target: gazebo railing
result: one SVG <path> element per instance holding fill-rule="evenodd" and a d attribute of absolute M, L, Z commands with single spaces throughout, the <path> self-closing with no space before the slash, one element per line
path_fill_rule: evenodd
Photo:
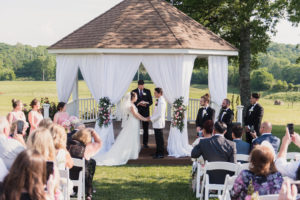
<path fill-rule="evenodd" d="M 91 122 L 95 122 L 97 118 L 98 108 L 98 102 L 96 101 L 92 98 L 83 98 L 85 99 L 80 99 L 72 101 L 70 101 L 67 105 L 67 112 L 71 115 L 77 116 L 77 117 L 85 123 Z M 197 116 L 198 110 L 200 107 L 200 99 L 189 99 L 189 104 L 187 108 L 187 118 L 188 122 L 195 121 Z M 112 117 L 113 119 L 120 120 L 120 114 L 119 110 L 118 105 L 112 108 Z M 166 119 L 167 121 L 171 121 L 172 117 L 171 106 L 172 105 L 168 104 L 166 114 Z M 154 109 L 154 105 L 153 104 L 150 108 L 150 113 L 151 115 Z"/>

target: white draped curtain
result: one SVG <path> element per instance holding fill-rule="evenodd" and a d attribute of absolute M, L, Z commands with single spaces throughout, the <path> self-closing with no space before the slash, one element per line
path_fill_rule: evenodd
<path fill-rule="evenodd" d="M 215 114 L 215 119 L 218 116 L 221 108 L 223 99 L 225 99 L 227 96 L 228 73 L 228 61 L 227 56 L 209 56 L 208 60 L 208 64 L 209 68 L 208 69 L 208 82 L 209 90 L 211 98 L 212 105 L 211 106 L 215 109 L 216 113 Z"/>
<path fill-rule="evenodd" d="M 196 56 L 194 55 L 156 55 L 154 56 L 144 56 L 142 61 L 146 69 L 154 83 L 157 87 L 161 87 L 163 90 L 163 95 L 168 102 L 168 103 L 172 104 L 177 98 L 184 97 L 184 104 L 187 105 L 189 100 L 189 92 L 191 77 Z M 181 133 L 178 129 L 171 126 L 168 140 L 168 144 L 167 149 L 170 156 L 179 157 L 190 156 L 191 150 L 192 148 L 189 144 L 188 140 L 187 125 L 187 120 L 185 116 L 185 126 L 183 131 Z"/>
<path fill-rule="evenodd" d="M 112 104 L 117 104 L 121 99 L 124 94 L 127 90 L 140 64 L 140 56 L 116 55 L 87 55 L 82 57 L 80 67 L 83 77 L 95 100 L 99 101 L 100 98 L 107 97 L 111 100 Z M 114 142 L 114 132 L 112 123 L 107 127 L 100 128 L 96 121 L 95 128 L 96 132 L 100 135 L 102 142 L 102 147 L 99 153 L 94 157 L 97 161 L 97 156 L 108 151 Z"/>
<path fill-rule="evenodd" d="M 74 55 L 57 55 L 56 58 L 57 65 L 56 66 L 56 83 L 59 101 L 67 103 L 72 92 L 72 90 L 76 80 L 78 69 L 80 62 L 80 56 Z"/>

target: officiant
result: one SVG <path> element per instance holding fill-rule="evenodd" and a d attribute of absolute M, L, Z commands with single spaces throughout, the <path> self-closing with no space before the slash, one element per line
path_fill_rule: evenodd
<path fill-rule="evenodd" d="M 150 90 L 144 88 L 144 82 L 143 80 L 139 80 L 138 83 L 138 88 L 132 91 L 135 92 L 137 94 L 138 98 L 135 104 L 137 106 L 139 114 L 146 118 L 150 116 L 150 112 L 149 109 L 153 102 Z M 143 128 L 143 147 L 145 148 L 149 148 L 148 143 L 149 131 L 149 122 L 144 122 L 143 120 L 142 124 Z"/>

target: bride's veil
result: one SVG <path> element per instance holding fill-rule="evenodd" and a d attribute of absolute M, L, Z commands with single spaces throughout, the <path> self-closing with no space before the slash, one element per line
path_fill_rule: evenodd
<path fill-rule="evenodd" d="M 120 108 L 122 119 L 122 128 L 125 125 L 128 119 L 130 111 L 131 103 L 131 95 L 129 91 L 128 93 L 126 93 L 124 97 L 123 97 L 121 101 Z"/>

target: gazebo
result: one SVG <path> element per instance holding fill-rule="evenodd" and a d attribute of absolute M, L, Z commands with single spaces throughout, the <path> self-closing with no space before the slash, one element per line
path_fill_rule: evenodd
<path fill-rule="evenodd" d="M 197 57 L 208 58 L 209 71 L 208 76 L 211 99 L 216 110 L 220 109 L 222 101 L 227 95 L 228 65 L 228 56 L 237 56 L 238 52 L 236 48 L 164 0 L 125 0 L 103 14 L 97 17 L 54 44 L 48 49 L 50 53 L 56 54 L 57 67 L 56 72 L 57 89 L 59 101 L 68 102 L 73 90 L 73 100 L 78 98 L 78 88 L 77 77 L 79 68 L 93 97 L 97 101 L 103 97 L 108 97 L 114 105 L 118 103 L 127 90 L 140 64 L 142 63 L 156 86 L 163 88 L 165 98 L 170 105 L 179 97 L 184 97 L 184 104 L 188 105 L 190 83 L 194 62 Z M 190 155 L 191 147 L 188 143 L 187 127 L 181 132 L 175 127 L 170 128 L 168 143 L 168 152 L 170 156 L 181 157 Z M 104 143 L 101 153 L 107 151 L 114 142 L 113 126 L 99 128 L 96 122 L 96 129 Z"/>

